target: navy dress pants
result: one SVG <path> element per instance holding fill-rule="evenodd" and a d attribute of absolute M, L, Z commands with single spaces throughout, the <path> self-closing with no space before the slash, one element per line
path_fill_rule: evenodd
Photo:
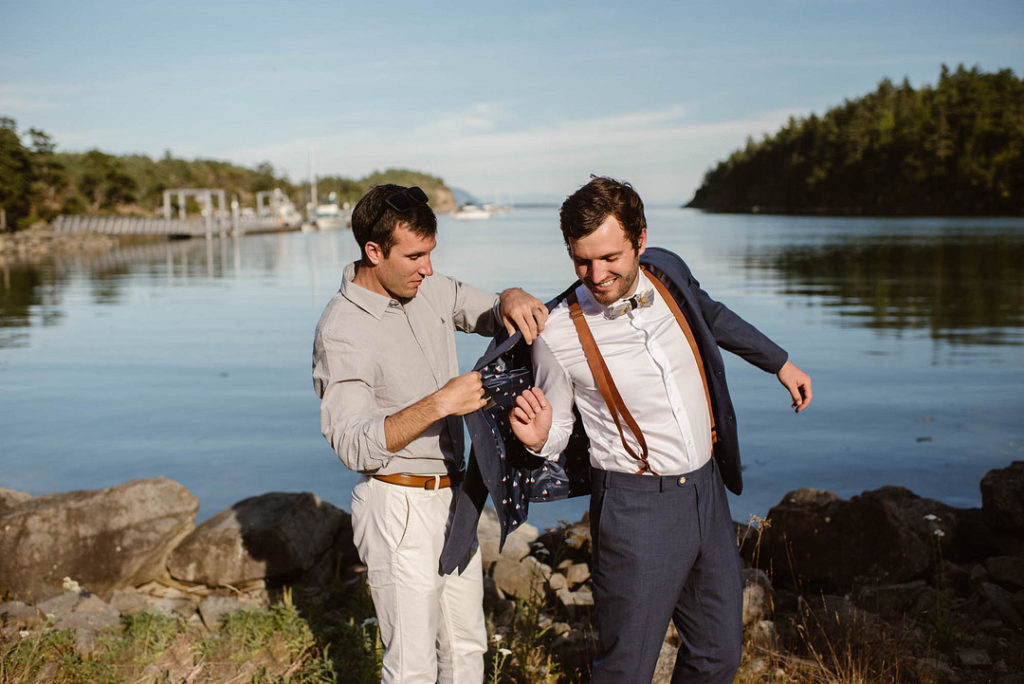
<path fill-rule="evenodd" d="M 726 494 L 714 459 L 693 473 L 670 476 L 635 475 L 594 469 L 590 519 L 593 542 L 592 575 L 599 639 L 591 678 L 595 684 L 650 684 L 670 620 L 674 623 L 682 641 L 673 672 L 672 683 L 732 683 L 739 664 L 742 639 L 742 584 L 740 559 Z"/>

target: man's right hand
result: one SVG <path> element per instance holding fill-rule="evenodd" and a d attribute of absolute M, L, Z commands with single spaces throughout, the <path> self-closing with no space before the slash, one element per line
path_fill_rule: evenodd
<path fill-rule="evenodd" d="M 511 428 L 516 437 L 526 446 L 535 452 L 539 452 L 547 440 L 552 424 L 553 411 L 542 390 L 537 386 L 526 390 L 516 398 L 516 406 L 509 414 Z"/>
<path fill-rule="evenodd" d="M 486 403 L 480 372 L 470 371 L 448 381 L 436 394 L 440 408 L 444 416 L 453 415 L 465 415 L 484 407 Z"/>

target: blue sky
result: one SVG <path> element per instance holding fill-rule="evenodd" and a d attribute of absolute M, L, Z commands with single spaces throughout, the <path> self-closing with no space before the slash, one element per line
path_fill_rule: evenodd
<path fill-rule="evenodd" d="M 631 180 L 648 202 L 684 202 L 690 198 L 707 169 L 746 141 L 777 129 L 790 116 L 807 116 L 873 90 L 884 76 L 918 86 L 936 82 L 942 63 L 1024 73 L 1024 3 L 1020 0 L 814 0 L 666 2 L 361 2 L 203 0 L 199 2 L 0 0 L 0 114 L 15 118 L 20 129 L 42 128 L 66 151 L 100 150 L 222 159 L 250 166 L 266 160 L 295 181 L 307 178 L 309 150 L 314 148 L 317 174 L 359 177 L 380 168 L 405 167 L 430 172 L 484 199 L 562 199 L 594 172 Z"/>

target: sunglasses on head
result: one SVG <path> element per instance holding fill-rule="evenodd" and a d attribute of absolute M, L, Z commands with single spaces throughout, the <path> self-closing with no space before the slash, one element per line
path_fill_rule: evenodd
<path fill-rule="evenodd" d="M 368 229 L 373 227 L 380 219 L 389 207 L 394 210 L 400 213 L 404 213 L 410 210 L 413 206 L 427 204 L 428 198 L 425 192 L 419 186 L 413 186 L 396 192 L 386 198 L 381 208 L 374 219 L 370 224 Z"/>

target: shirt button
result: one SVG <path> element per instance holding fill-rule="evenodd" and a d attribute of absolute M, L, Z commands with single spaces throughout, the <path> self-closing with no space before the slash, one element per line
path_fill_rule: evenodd
<path fill-rule="evenodd" d="M 680 486 L 685 485 L 686 481 L 686 477 L 681 475 L 678 479 L 678 483 Z"/>

